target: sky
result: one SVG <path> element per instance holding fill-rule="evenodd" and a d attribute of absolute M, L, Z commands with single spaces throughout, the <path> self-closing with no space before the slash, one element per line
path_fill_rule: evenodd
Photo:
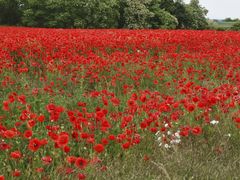
<path fill-rule="evenodd" d="M 211 19 L 224 19 L 229 17 L 233 19 L 236 18 L 240 18 L 240 0 L 199 0 L 201 5 L 206 8 L 209 12 L 208 11 L 207 17 Z M 191 0 L 183 0 L 187 3 Z"/>

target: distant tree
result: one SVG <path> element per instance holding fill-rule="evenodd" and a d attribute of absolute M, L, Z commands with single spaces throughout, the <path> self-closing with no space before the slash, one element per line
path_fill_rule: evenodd
<path fill-rule="evenodd" d="M 118 9 L 118 0 L 83 0 L 79 1 L 73 0 L 27 0 L 27 3 L 25 3 L 25 7 L 23 11 L 23 15 L 22 20 L 23 24 L 27 26 L 40 27 L 46 27 L 69 28 L 113 28 L 118 26 L 118 20 L 119 16 Z"/>
<path fill-rule="evenodd" d="M 208 24 L 206 18 L 207 10 L 200 5 L 198 0 L 191 0 L 190 4 L 186 4 L 181 0 L 66 0 L 0 0 L 0 24 L 17 25 L 17 24 L 26 26 L 37 27 L 66 28 L 128 28 L 132 29 L 153 28 L 158 28 L 173 29 L 177 28 L 196 29 L 206 29 Z"/>
<path fill-rule="evenodd" d="M 234 24 L 231 28 L 231 30 L 238 31 L 240 31 L 240 21 L 238 21 L 235 23 Z"/>
<path fill-rule="evenodd" d="M 175 9 L 175 4 L 174 0 L 156 0 L 160 3 L 157 4 L 159 4 L 159 8 L 164 10 L 170 13 L 170 14 L 174 14 L 173 13 Z"/>
<path fill-rule="evenodd" d="M 208 23 L 206 17 L 206 16 L 208 12 L 205 8 L 200 5 L 199 0 L 191 0 L 189 4 L 186 5 L 186 8 L 187 14 L 189 17 L 188 26 L 185 28 L 194 29 L 204 29 L 208 28 Z"/>
<path fill-rule="evenodd" d="M 47 11 L 47 1 L 45 0 L 26 0 L 26 1 L 24 5 L 22 20 L 22 24 L 26 26 L 37 27 L 47 27 L 48 23 L 49 14 Z"/>
<path fill-rule="evenodd" d="M 126 5 L 124 9 L 124 26 L 125 28 L 136 29 L 148 28 L 150 27 L 149 20 L 154 14 L 147 8 L 147 5 L 152 1 L 150 0 L 126 0 L 125 5 Z"/>
<path fill-rule="evenodd" d="M 174 29 L 177 27 L 178 23 L 178 21 L 176 17 L 172 15 L 169 11 L 165 10 L 168 8 L 161 8 L 160 6 L 164 7 L 163 6 L 163 4 L 160 4 L 164 1 L 160 0 L 153 0 L 148 6 L 149 10 L 153 13 L 152 17 L 150 17 L 149 23 L 151 28 L 158 29 L 156 28 L 170 29 Z"/>
<path fill-rule="evenodd" d="M 232 22 L 233 20 L 229 17 L 227 18 L 225 18 L 224 21 L 228 22 Z"/>
<path fill-rule="evenodd" d="M 21 1 L 19 0 L 0 0 L 0 24 L 12 25 L 16 25 L 20 23 L 21 17 L 21 9 L 20 11 Z"/>
<path fill-rule="evenodd" d="M 190 19 L 191 19 L 188 11 L 187 11 L 185 3 L 181 0 L 176 0 L 174 4 L 174 9 L 172 13 L 172 15 L 173 15 L 177 18 L 178 22 L 178 24 L 176 28 L 178 29 L 182 29 L 187 28 L 191 26 Z"/>
<path fill-rule="evenodd" d="M 82 0 L 80 10 L 79 8 L 78 13 L 83 25 L 83 27 L 90 28 L 116 28 L 118 25 L 119 14 L 118 10 L 119 8 L 119 4 L 118 0 L 100 0 L 102 1 L 96 0 Z"/>

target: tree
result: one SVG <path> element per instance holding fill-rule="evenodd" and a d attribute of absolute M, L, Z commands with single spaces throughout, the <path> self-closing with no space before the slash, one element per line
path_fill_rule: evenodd
<path fill-rule="evenodd" d="M 165 3 L 165 1 L 159 0 L 154 0 L 148 5 L 148 9 L 153 13 L 152 17 L 150 17 L 150 19 L 149 23 L 151 28 L 155 29 L 159 28 L 168 29 L 174 29 L 177 27 L 178 23 L 178 22 L 177 18 L 172 15 L 167 9 L 170 10 L 171 7 L 169 6 L 165 7 L 163 3 Z"/>
<path fill-rule="evenodd" d="M 82 1 L 70 0 L 67 1 L 63 0 L 28 0 L 23 11 L 22 23 L 27 26 L 40 27 L 70 28 L 114 28 L 118 26 L 118 19 L 119 15 L 118 10 L 118 0 L 80 0 Z"/>
<path fill-rule="evenodd" d="M 49 15 L 46 8 L 47 4 L 47 1 L 43 0 L 27 0 L 24 5 L 22 20 L 22 24 L 26 26 L 37 27 L 47 27 L 47 24 Z"/>
<path fill-rule="evenodd" d="M 152 1 L 150 0 L 126 0 L 126 6 L 124 9 L 124 26 L 125 28 L 136 29 L 148 28 L 150 27 L 149 20 L 154 14 L 147 8 L 147 5 Z"/>
<path fill-rule="evenodd" d="M 21 10 L 20 12 L 21 1 L 19 0 L 0 0 L 0 24 L 12 25 L 16 25 L 20 23 L 21 17 Z"/>
<path fill-rule="evenodd" d="M 178 22 L 177 29 L 181 29 L 186 28 L 191 26 L 189 22 L 190 22 L 190 16 L 186 9 L 186 7 L 185 3 L 181 0 L 176 0 L 174 4 L 174 9 L 172 13 L 172 15 L 173 15 L 177 18 Z"/>
<path fill-rule="evenodd" d="M 35 27 L 67 28 L 128 28 L 132 29 L 153 28 L 175 29 L 175 28 L 198 29 L 206 29 L 208 24 L 206 18 L 207 10 L 200 5 L 198 0 L 191 0 L 190 4 L 186 4 L 181 0 L 66 0 L 0 0 L 0 23 L 10 25 L 21 25 Z"/>
<path fill-rule="evenodd" d="M 207 21 L 206 16 L 208 12 L 206 9 L 199 4 L 199 0 L 191 0 L 189 4 L 186 5 L 186 12 L 188 15 L 189 16 L 188 25 L 186 28 L 193 29 L 204 29 L 208 28 L 208 24 Z"/>
<path fill-rule="evenodd" d="M 78 13 L 81 18 L 82 22 L 81 22 L 85 28 L 116 28 L 118 25 L 119 12 L 118 11 L 119 7 L 119 3 L 118 0 L 100 0 L 102 1 L 96 0 L 84 0 L 82 1 L 81 2 L 81 6 L 77 13 Z"/>
<path fill-rule="evenodd" d="M 238 21 L 235 23 L 234 24 L 231 28 L 231 30 L 238 31 L 240 31 L 240 21 Z"/>

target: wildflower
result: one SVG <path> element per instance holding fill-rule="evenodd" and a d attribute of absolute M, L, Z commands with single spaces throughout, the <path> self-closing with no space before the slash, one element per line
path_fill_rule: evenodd
<path fill-rule="evenodd" d="M 209 122 L 211 123 L 209 124 L 215 125 L 219 123 L 219 121 L 213 120 Z"/>
<path fill-rule="evenodd" d="M 67 174 L 68 175 L 73 173 L 74 172 L 73 168 L 69 168 L 69 167 L 65 169 L 65 174 Z"/>
<path fill-rule="evenodd" d="M 202 128 L 198 126 L 196 128 L 195 126 L 192 130 L 192 133 L 195 135 L 200 135 L 202 132 Z"/>
<path fill-rule="evenodd" d="M 189 112 L 193 112 L 195 108 L 195 105 L 193 104 L 189 104 L 187 105 L 187 109 Z"/>
<path fill-rule="evenodd" d="M 40 122 L 44 122 L 45 118 L 45 116 L 44 115 L 41 115 L 36 119 Z"/>
<path fill-rule="evenodd" d="M 73 164 L 74 164 L 77 158 L 74 156 L 67 156 L 66 160 L 67 160 L 68 163 Z"/>
<path fill-rule="evenodd" d="M 65 153 L 69 153 L 71 149 L 69 146 L 64 146 L 63 150 Z"/>
<path fill-rule="evenodd" d="M 7 130 L 4 132 L 4 136 L 9 139 L 10 139 L 16 136 L 16 132 L 12 130 Z"/>
<path fill-rule="evenodd" d="M 28 147 L 29 150 L 33 152 L 35 152 L 40 148 L 41 144 L 40 140 L 39 140 L 35 138 L 31 140 L 30 141 Z"/>
<path fill-rule="evenodd" d="M 167 144 L 166 144 L 163 146 L 167 149 L 169 149 L 171 147 Z"/>
<path fill-rule="evenodd" d="M 81 169 L 85 169 L 87 165 L 87 160 L 81 157 L 78 157 L 75 162 L 75 166 Z"/>
<path fill-rule="evenodd" d="M 35 168 L 36 172 L 40 173 L 44 171 L 44 169 L 42 168 L 36 168 L 36 170 Z"/>
<path fill-rule="evenodd" d="M 12 176 L 17 177 L 21 176 L 21 171 L 16 169 L 15 169 L 12 174 Z"/>
<path fill-rule="evenodd" d="M 122 148 L 124 149 L 128 149 L 130 146 L 131 145 L 130 142 L 125 142 L 127 143 L 122 144 Z"/>
<path fill-rule="evenodd" d="M 13 151 L 15 152 L 11 152 L 10 156 L 14 159 L 19 159 L 23 156 L 22 155 L 20 151 Z"/>
<path fill-rule="evenodd" d="M 229 133 L 224 136 L 231 137 L 231 134 Z"/>
<path fill-rule="evenodd" d="M 57 140 L 57 144 L 61 147 L 62 147 L 68 144 L 69 139 L 69 135 L 64 133 L 64 134 L 59 135 L 58 139 Z"/>
<path fill-rule="evenodd" d="M 100 153 L 104 151 L 104 146 L 102 144 L 98 144 L 94 146 L 94 150 L 98 153 Z"/>
<path fill-rule="evenodd" d="M 31 130 L 27 130 L 25 131 L 23 136 L 27 139 L 29 139 L 33 134 Z"/>
<path fill-rule="evenodd" d="M 52 158 L 49 156 L 44 156 L 46 157 L 42 157 L 42 160 L 43 164 L 48 165 L 52 162 Z"/>
<path fill-rule="evenodd" d="M 9 106 L 9 102 L 7 101 L 3 101 L 3 110 L 5 111 L 9 111 L 10 110 Z"/>
<path fill-rule="evenodd" d="M 21 95 L 19 96 L 18 97 L 18 101 L 22 104 L 26 104 L 26 96 L 25 95 Z"/>
<path fill-rule="evenodd" d="M 78 179 L 81 180 L 87 179 L 86 178 L 86 176 L 84 174 L 80 173 L 78 175 Z"/>
<path fill-rule="evenodd" d="M 240 123 L 240 118 L 236 118 L 233 120 L 237 123 Z"/>
<path fill-rule="evenodd" d="M 114 135 L 110 135 L 109 134 L 108 139 L 112 141 L 116 139 Z"/>

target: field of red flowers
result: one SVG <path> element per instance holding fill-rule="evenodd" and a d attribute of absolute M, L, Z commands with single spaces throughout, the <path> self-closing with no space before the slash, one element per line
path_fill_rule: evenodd
<path fill-rule="evenodd" d="M 158 154 L 163 154 L 167 155 L 177 153 L 180 159 L 181 150 L 195 146 L 199 149 L 206 146 L 216 158 L 228 158 L 223 154 L 237 149 L 238 153 L 228 155 L 236 161 L 233 168 L 235 177 L 240 177 L 234 168 L 239 169 L 240 165 L 239 147 L 240 131 L 240 32 L 146 30 L 73 30 L 0 27 L 0 34 L 0 137 L 0 179 L 20 178 L 25 179 L 98 179 L 118 179 L 149 179 L 163 178 L 170 179 L 178 176 L 171 174 L 172 168 L 168 164 L 163 164 L 164 159 L 159 159 Z M 133 167 L 129 161 L 135 158 L 135 167 L 146 169 L 146 173 L 138 176 L 127 177 L 125 172 L 121 172 L 113 176 L 117 169 L 125 169 L 127 165 L 116 164 L 120 162 L 129 162 L 129 166 Z M 180 172 L 188 178 L 198 173 L 189 170 Z M 129 168 L 127 172 L 142 173 L 134 169 Z M 185 155 L 178 163 L 184 162 Z M 150 168 L 156 165 L 155 169 Z"/>

